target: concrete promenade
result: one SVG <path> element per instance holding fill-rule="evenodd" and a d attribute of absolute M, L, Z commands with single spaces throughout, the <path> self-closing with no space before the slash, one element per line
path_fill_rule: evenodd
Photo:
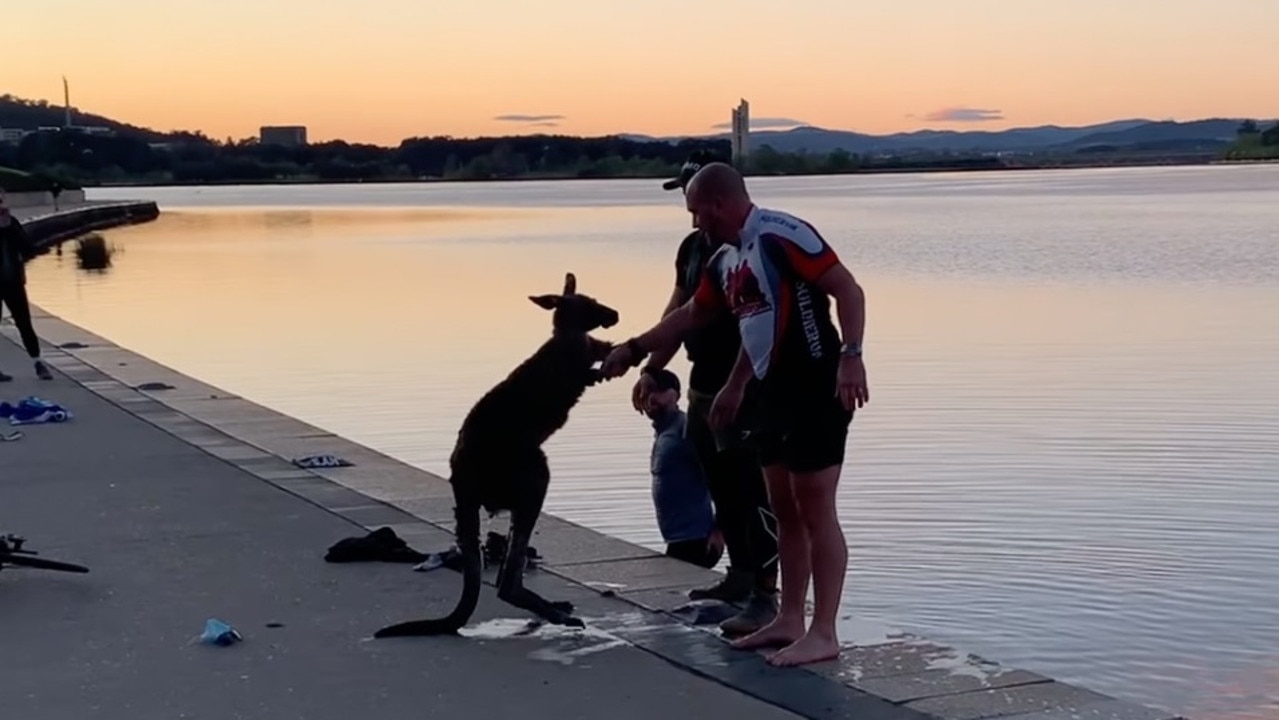
<path fill-rule="evenodd" d="M 400 564 L 328 564 L 321 559 L 329 544 L 388 525 L 420 552 L 442 551 L 451 544 L 451 492 L 440 478 L 161 366 L 36 309 L 36 322 L 56 379 L 37 381 L 9 323 L 0 328 L 0 366 L 18 379 L 0 386 L 0 401 L 34 395 L 66 406 L 76 415 L 69 423 L 20 427 L 25 437 L 0 444 L 0 532 L 16 532 L 47 557 L 88 565 L 88 576 L 15 569 L 0 571 L 0 629 L 6 662 L 0 677 L 0 716 L 17 720 L 211 718 L 342 720 L 349 718 L 798 718 L 878 720 L 1068 720 L 1168 720 L 1174 717 L 1020 670 L 1013 670 L 910 636 L 848 620 L 842 660 L 800 669 L 771 669 L 758 654 L 733 651 L 715 635 L 668 615 L 689 587 L 712 579 L 712 573 L 547 515 L 533 540 L 546 564 L 528 575 L 530 585 L 550 598 L 573 600 L 589 626 L 585 631 L 543 627 L 527 631 L 527 614 L 498 602 L 490 585 L 465 637 L 372 641 L 371 632 L 390 622 L 445 611 L 460 590 L 460 575 L 445 569 L 419 574 Z M 231 623 L 245 641 L 225 648 L 192 644 L 209 616 Z M 301 471 L 289 458 L 327 452 L 355 462 L 355 467 Z"/>

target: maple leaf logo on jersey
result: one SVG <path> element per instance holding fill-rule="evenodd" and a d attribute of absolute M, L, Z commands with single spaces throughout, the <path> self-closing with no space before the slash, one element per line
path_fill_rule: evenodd
<path fill-rule="evenodd" d="M 739 318 L 746 317 L 767 311 L 770 306 L 761 289 L 758 279 L 747 262 L 743 260 L 737 267 L 728 271 L 725 280 L 725 293 L 730 308 Z"/>

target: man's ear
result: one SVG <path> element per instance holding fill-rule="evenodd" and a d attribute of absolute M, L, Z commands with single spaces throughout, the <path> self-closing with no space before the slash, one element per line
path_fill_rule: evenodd
<path fill-rule="evenodd" d="M 542 295 L 538 296 L 529 296 L 530 301 L 539 306 L 547 310 L 552 310 L 556 308 L 560 300 L 560 296 L 556 295 Z"/>

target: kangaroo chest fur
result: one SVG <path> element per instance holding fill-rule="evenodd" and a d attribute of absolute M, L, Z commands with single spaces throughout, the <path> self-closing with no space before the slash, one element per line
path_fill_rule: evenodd
<path fill-rule="evenodd" d="M 478 401 L 463 421 L 450 462 L 454 486 L 463 483 L 470 487 L 456 489 L 478 493 L 478 501 L 491 512 L 510 509 L 529 494 L 545 494 L 545 480 L 537 473 L 529 473 L 530 465 L 545 464 L 540 447 L 567 423 L 570 412 L 597 377 L 589 337 L 583 333 L 565 333 L 555 335 Z"/>

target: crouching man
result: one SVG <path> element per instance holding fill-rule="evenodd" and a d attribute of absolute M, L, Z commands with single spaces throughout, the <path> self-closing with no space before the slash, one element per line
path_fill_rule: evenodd
<path fill-rule="evenodd" d="M 658 527 L 667 546 L 665 555 L 709 569 L 716 566 L 723 554 L 723 540 L 716 528 L 715 514 L 705 478 L 692 443 L 685 435 L 687 416 L 679 407 L 680 381 L 672 371 L 662 369 L 648 371 L 653 383 L 653 391 L 646 398 L 646 414 L 652 422 L 655 434 L 651 455 L 652 495 Z"/>

